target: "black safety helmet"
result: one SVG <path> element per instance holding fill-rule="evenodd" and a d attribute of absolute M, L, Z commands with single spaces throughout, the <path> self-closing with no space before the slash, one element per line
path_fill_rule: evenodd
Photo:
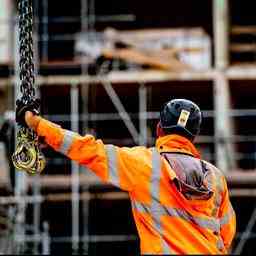
<path fill-rule="evenodd" d="M 189 100 L 183 99 L 173 99 L 165 104 L 162 109 L 160 113 L 160 126 L 163 130 L 165 134 L 172 134 L 174 133 L 182 135 L 192 140 L 193 140 L 200 130 L 200 126 L 202 121 L 202 114 L 199 107 L 196 104 Z"/>

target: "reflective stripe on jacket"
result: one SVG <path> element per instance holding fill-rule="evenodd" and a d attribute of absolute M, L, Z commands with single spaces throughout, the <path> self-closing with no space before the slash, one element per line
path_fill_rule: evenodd
<path fill-rule="evenodd" d="M 104 182 L 108 182 L 128 192 L 132 205 L 133 214 L 140 239 L 141 254 L 227 254 L 235 233 L 236 223 L 235 214 L 230 202 L 225 178 L 217 168 L 207 163 L 211 171 L 211 184 L 213 196 L 206 200 L 189 200 L 179 192 L 175 183 L 177 176 L 165 158 L 160 155 L 161 152 L 177 152 L 189 154 L 195 157 L 200 157 L 192 143 L 179 135 L 169 135 L 158 139 L 155 148 L 135 147 L 129 148 L 103 144 L 102 140 L 96 140 L 92 135 L 81 136 L 75 133 L 63 129 L 59 126 L 43 119 L 39 123 L 37 131 L 38 135 L 45 137 L 45 141 L 56 150 L 85 166 L 98 175 Z"/>

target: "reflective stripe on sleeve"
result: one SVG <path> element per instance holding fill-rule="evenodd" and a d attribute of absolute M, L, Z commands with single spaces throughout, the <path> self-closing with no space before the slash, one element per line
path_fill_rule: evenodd
<path fill-rule="evenodd" d="M 138 202 L 134 200 L 132 200 L 132 206 L 137 212 L 142 213 L 142 214 L 147 213 L 151 214 L 150 209 L 151 208 L 146 205 L 142 203 Z"/>
<path fill-rule="evenodd" d="M 117 155 L 116 148 L 112 145 L 106 145 L 105 147 L 107 155 L 108 161 L 108 166 L 109 178 L 109 182 L 118 187 L 120 187 L 120 181 L 118 173 L 117 162 Z"/>
<path fill-rule="evenodd" d="M 234 211 L 231 205 L 229 205 L 229 209 L 227 213 L 221 218 L 220 219 L 220 225 L 222 226 L 229 223 L 230 221 L 234 215 Z"/>
<path fill-rule="evenodd" d="M 224 243 L 221 237 L 220 236 L 217 242 L 217 248 L 222 251 L 224 249 L 225 249 Z"/>
<path fill-rule="evenodd" d="M 218 211 L 221 204 L 222 198 L 222 186 L 221 175 L 220 177 L 219 173 L 215 172 L 215 189 L 214 202 L 214 206 L 212 211 L 212 215 L 215 217 L 219 216 L 218 215 Z"/>
<path fill-rule="evenodd" d="M 63 154 L 67 155 L 74 140 L 74 139 L 77 135 L 77 134 L 71 131 L 65 130 L 64 135 L 63 141 L 58 151 L 62 153 Z"/>
<path fill-rule="evenodd" d="M 151 203 L 151 212 L 153 219 L 153 221 L 154 225 L 160 236 L 162 247 L 162 253 L 165 254 L 170 254 L 170 248 L 169 246 L 163 238 L 163 231 L 161 223 L 161 212 L 159 212 L 159 209 L 161 209 L 160 200 L 160 187 L 161 167 L 161 158 L 156 148 L 152 148 L 152 173 L 150 185 L 151 197 L 152 202 Z"/>

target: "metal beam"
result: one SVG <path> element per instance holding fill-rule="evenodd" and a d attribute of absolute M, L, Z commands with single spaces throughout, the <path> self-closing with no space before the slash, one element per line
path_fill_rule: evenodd
<path fill-rule="evenodd" d="M 43 226 L 42 243 L 42 255 L 48 255 L 52 254 L 49 252 L 51 251 L 50 248 L 51 241 L 49 233 L 49 226 L 48 222 L 44 221 L 46 222 L 43 222 Z"/>
<path fill-rule="evenodd" d="M 218 71 L 214 70 L 210 70 L 205 72 L 199 72 L 195 71 L 174 73 L 154 70 L 155 71 L 127 71 L 129 72 L 117 71 L 111 72 L 107 75 L 103 75 L 112 83 L 116 83 L 120 84 L 125 83 L 127 86 L 127 83 L 139 83 L 143 82 L 148 83 L 156 83 L 160 82 L 177 81 L 213 81 Z M 36 82 L 38 86 L 65 85 L 70 84 L 74 82 L 78 84 L 88 83 L 95 84 L 101 83 L 97 76 L 84 75 L 60 75 L 38 76 Z M 248 66 L 241 66 L 237 65 L 222 70 L 223 74 L 226 76 L 228 80 L 256 80 L 256 69 L 254 65 Z M 11 76 L 8 78 L 0 78 L 0 89 L 4 89 L 8 86 L 12 86 L 15 82 L 15 77 Z M 203 87 L 206 84 L 202 84 Z"/>
<path fill-rule="evenodd" d="M 14 238 L 17 243 L 17 254 L 19 254 L 23 252 L 25 244 L 24 241 L 18 239 L 18 237 L 22 237 L 21 238 L 25 236 L 25 221 L 26 203 L 24 199 L 24 197 L 26 194 L 27 185 L 26 182 L 26 173 L 21 171 L 15 170 L 15 185 L 14 192 L 16 197 L 19 198 L 17 208 L 17 212 L 16 221 L 15 225 Z M 20 80 L 19 79 L 19 71 L 20 73 L 19 64 L 19 34 L 18 23 L 15 24 L 14 33 L 14 54 L 15 68 L 14 91 L 14 96 L 15 100 L 14 101 L 21 96 L 21 93 L 19 89 Z M 18 138 L 17 137 L 17 131 L 18 133 L 17 127 L 15 127 L 15 134 L 16 134 L 15 138 Z M 15 139 L 15 145 L 17 144 L 17 140 Z M 14 108 L 15 110 L 15 105 Z"/>
<path fill-rule="evenodd" d="M 145 83 L 141 83 L 139 89 L 139 119 L 140 135 L 139 144 L 145 146 L 147 145 L 147 140 L 148 136 L 147 131 L 147 89 L 144 84 Z"/>
<path fill-rule="evenodd" d="M 88 2 L 90 0 L 82 0 L 80 1 L 81 5 L 81 13 L 80 17 L 81 25 L 81 30 L 82 32 L 90 30 L 89 29 L 89 13 Z M 83 106 L 82 113 L 86 115 L 89 115 L 89 95 L 90 85 L 88 81 L 84 83 L 83 83 L 81 88 L 81 92 L 83 100 Z M 82 200 L 83 222 L 83 235 L 88 237 L 89 233 L 89 202 L 85 200 L 83 202 Z M 89 243 L 86 241 L 82 241 L 82 245 L 83 253 L 87 255 L 89 250 Z M 87 133 L 89 128 L 88 119 L 83 119 L 82 117 L 83 123 L 83 132 Z M 82 64 L 81 69 L 82 71 L 82 75 L 88 75 L 88 65 L 86 64 Z M 87 192 L 88 192 L 89 186 L 84 184 L 83 189 Z"/>
<path fill-rule="evenodd" d="M 72 248 L 74 253 L 77 253 L 79 248 L 79 194 L 79 165 L 73 161 L 71 167 L 72 171 L 72 181 L 71 179 L 72 185 Z M 75 132 L 79 132 L 79 89 L 77 84 L 72 84 L 70 93 L 71 109 L 71 130 Z"/>
<path fill-rule="evenodd" d="M 214 95 L 215 121 L 215 137 L 216 164 L 222 171 L 226 172 L 230 169 L 234 169 L 236 165 L 234 157 L 235 149 L 234 151 L 234 146 L 228 139 L 234 134 L 234 130 L 233 123 L 229 115 L 229 111 L 231 108 L 230 99 L 230 95 L 229 82 L 226 76 L 226 69 L 228 68 L 229 60 L 229 35 L 228 31 L 229 27 L 228 14 L 229 14 L 228 3 L 230 1 L 224 0 L 213 0 L 214 20 L 214 39 L 215 61 L 215 69 L 216 71 L 214 79 Z"/>
<path fill-rule="evenodd" d="M 248 239 L 249 239 L 252 229 L 254 226 L 256 222 L 256 207 L 255 207 L 252 214 L 250 219 L 245 230 L 242 235 L 240 241 L 234 251 L 235 256 L 236 255 L 240 255 L 242 252 L 245 244 Z"/>
<path fill-rule="evenodd" d="M 214 38 L 215 60 L 215 65 L 217 69 L 224 69 L 228 67 L 229 61 L 229 1 L 227 0 L 213 0 L 213 12 L 214 34 Z"/>
<path fill-rule="evenodd" d="M 132 137 L 135 142 L 135 143 L 139 143 L 140 134 L 139 134 L 130 117 L 128 113 L 125 109 L 119 97 L 113 88 L 110 82 L 106 79 L 102 79 L 102 84 L 113 103 L 117 110 L 121 118 L 125 124 Z"/>
<path fill-rule="evenodd" d="M 215 78 L 214 91 L 214 97 L 215 119 L 214 125 L 215 131 L 215 144 L 216 160 L 216 164 L 224 173 L 231 169 L 235 169 L 236 165 L 234 156 L 235 154 L 234 145 L 230 139 L 234 135 L 233 128 L 233 124 L 229 115 L 230 108 L 230 94 L 228 81 L 221 71 Z"/>

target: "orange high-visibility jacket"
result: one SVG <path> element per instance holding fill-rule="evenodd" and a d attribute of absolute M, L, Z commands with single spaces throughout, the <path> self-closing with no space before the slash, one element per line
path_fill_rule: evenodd
<path fill-rule="evenodd" d="M 96 140 L 92 135 L 81 136 L 76 133 L 63 129 L 59 126 L 42 118 L 37 129 L 38 135 L 44 137 L 47 144 L 65 155 L 90 169 L 105 182 L 109 182 L 118 187 L 128 192 L 131 201 L 134 218 L 140 239 L 141 254 L 227 254 L 234 236 L 236 227 L 235 214 L 231 205 L 225 178 L 217 168 L 207 163 L 211 170 L 209 183 L 213 192 L 212 196 L 206 200 L 188 199 L 177 189 L 174 181 L 177 177 L 170 165 L 159 153 L 164 152 L 180 152 L 198 157 L 196 149 L 187 139 L 177 135 L 169 135 L 158 139 L 155 148 L 137 147 L 128 148 L 111 145 L 104 145 L 101 140 Z"/>

